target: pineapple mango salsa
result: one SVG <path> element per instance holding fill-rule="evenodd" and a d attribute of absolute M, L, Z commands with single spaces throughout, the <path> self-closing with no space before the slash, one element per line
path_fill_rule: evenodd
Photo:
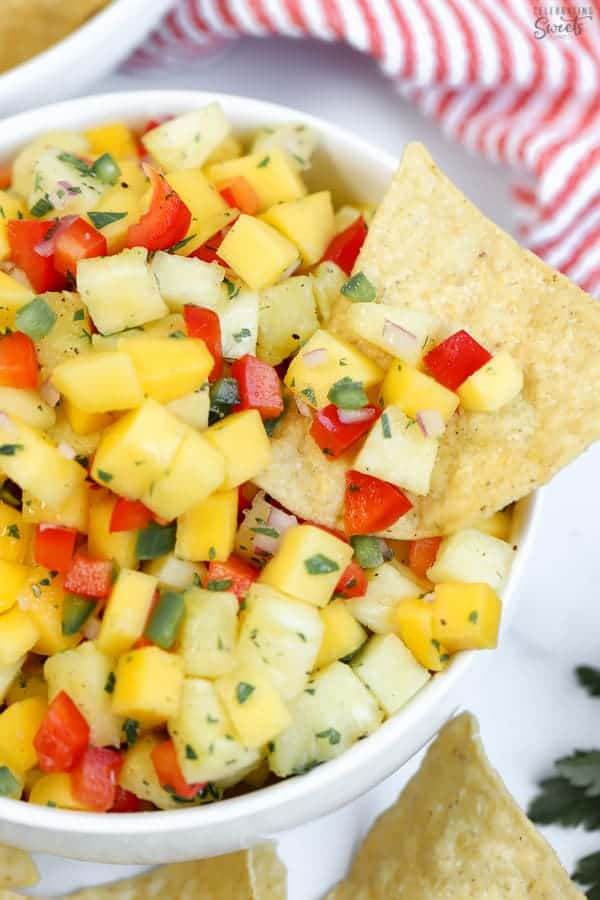
<path fill-rule="evenodd" d="M 371 218 L 368 208 L 336 204 L 330 189 L 310 192 L 304 178 L 319 137 L 303 124 L 260 129 L 251 142 L 237 141 L 220 106 L 213 104 L 135 132 L 122 122 L 106 123 L 82 133 L 63 131 L 34 140 L 14 158 L 12 183 L 0 193 L 0 758 L 0 794 L 34 803 L 74 810 L 130 812 L 212 802 L 237 791 L 309 771 L 373 732 L 447 666 L 454 652 L 495 647 L 501 616 L 500 590 L 514 554 L 510 508 L 455 534 L 408 541 L 380 537 L 414 509 L 415 497 L 427 495 L 440 441 L 462 408 L 492 416 L 521 392 L 524 376 L 508 353 L 491 354 L 460 326 L 415 309 L 377 303 L 375 288 L 354 265 Z M 344 512 L 334 529 L 300 519 L 256 487 L 255 480 L 270 466 L 280 423 L 293 409 L 304 420 L 317 453 L 346 466 Z"/>

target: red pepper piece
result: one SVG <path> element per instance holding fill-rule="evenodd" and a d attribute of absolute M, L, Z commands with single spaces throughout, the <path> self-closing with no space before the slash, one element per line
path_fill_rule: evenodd
<path fill-rule="evenodd" d="M 90 731 L 88 723 L 67 693 L 61 690 L 50 704 L 41 725 L 34 738 L 34 746 L 37 753 L 40 768 L 45 772 L 69 772 L 75 767 L 82 757 L 88 745 Z"/>
<path fill-rule="evenodd" d="M 119 496 L 113 508 L 109 529 L 110 533 L 134 530 L 145 528 L 154 517 L 152 512 L 140 501 L 126 499 Z"/>
<path fill-rule="evenodd" d="M 86 748 L 82 758 L 72 771 L 70 777 L 73 796 L 88 809 L 99 812 L 106 812 L 113 808 L 116 799 L 118 778 L 123 762 L 123 755 L 116 750 L 91 746 Z"/>
<path fill-rule="evenodd" d="M 77 217 L 71 224 L 57 235 L 54 247 L 54 266 L 57 271 L 66 277 L 69 272 L 73 278 L 76 276 L 77 262 L 81 259 L 105 256 L 107 252 L 107 242 L 105 237 L 95 228 L 81 217 Z"/>
<path fill-rule="evenodd" d="M 374 405 L 369 405 L 362 408 L 360 412 L 365 414 L 365 420 L 346 424 L 340 421 L 338 409 L 333 403 L 317 411 L 314 415 L 310 431 L 311 435 L 324 454 L 330 459 L 337 458 L 365 434 L 369 431 L 373 424 L 381 414 L 381 407 Z"/>
<path fill-rule="evenodd" d="M 11 260 L 24 271 L 34 290 L 38 293 L 62 290 L 65 286 L 65 277 L 56 271 L 54 264 L 54 255 L 42 256 L 36 252 L 35 246 L 45 240 L 50 230 L 54 228 L 54 222 L 26 220 L 9 220 L 7 227 L 7 231 Z"/>
<path fill-rule="evenodd" d="M 208 308 L 193 306 L 184 306 L 184 317 L 189 337 L 202 339 L 214 359 L 214 365 L 208 380 L 213 381 L 221 376 L 223 369 L 223 361 L 220 320 L 216 312 Z"/>
<path fill-rule="evenodd" d="M 420 578 L 426 578 L 428 568 L 434 564 L 442 538 L 440 537 L 431 537 L 410 541 L 408 547 L 408 564 L 410 569 Z"/>
<path fill-rule="evenodd" d="M 352 561 L 345 569 L 335 589 L 335 595 L 340 595 L 346 599 L 362 596 L 366 593 L 367 587 L 367 578 L 364 570 L 356 562 Z"/>
<path fill-rule="evenodd" d="M 179 196 L 170 186 L 164 176 L 154 169 L 144 164 L 146 173 L 149 177 L 153 186 L 153 193 L 149 211 L 142 216 L 140 221 L 130 226 L 128 230 L 126 247 L 145 247 L 149 250 L 166 250 L 181 241 L 187 233 L 191 220 L 191 213 Z"/>
<path fill-rule="evenodd" d="M 75 594 L 97 599 L 102 599 L 108 597 L 112 588 L 113 562 L 109 560 L 91 558 L 82 553 L 76 553 L 66 573 L 64 583 L 65 590 Z"/>
<path fill-rule="evenodd" d="M 208 572 L 208 585 L 221 582 L 223 585 L 222 589 L 233 592 L 240 602 L 244 599 L 250 588 L 260 574 L 259 570 L 233 555 L 223 562 L 213 561 L 209 563 Z M 227 582 L 231 583 L 224 587 Z"/>
<path fill-rule="evenodd" d="M 135 794 L 117 785 L 115 793 L 115 799 L 110 811 L 116 813 L 130 813 L 139 812 L 142 808 L 142 802 Z"/>
<path fill-rule="evenodd" d="M 184 799 L 191 800 L 204 788 L 205 783 L 188 784 L 185 779 L 180 767 L 172 740 L 165 740 L 156 746 L 152 752 L 151 756 L 159 782 L 163 788 L 169 788 L 171 792 Z"/>
<path fill-rule="evenodd" d="M 397 487 L 389 483 L 354 470 L 349 470 L 346 474 L 346 484 L 344 510 L 344 527 L 347 535 L 366 535 L 375 533 L 389 527 L 413 507 L 408 497 Z"/>
<path fill-rule="evenodd" d="M 424 356 L 424 362 L 435 379 L 450 390 L 456 390 L 471 375 L 478 370 L 491 359 L 492 355 L 465 331 L 461 330 L 452 335 L 435 347 Z"/>
<path fill-rule="evenodd" d="M 37 564 L 53 571 L 66 572 L 70 567 L 74 551 L 77 531 L 72 528 L 42 524 L 36 526 L 34 549 L 34 557 Z"/>
<path fill-rule="evenodd" d="M 29 336 L 20 332 L 0 336 L 0 385 L 28 389 L 36 389 L 38 382 L 38 366 L 34 342 Z"/>
<path fill-rule="evenodd" d="M 276 418 L 282 413 L 284 408 L 281 383 L 278 374 L 274 367 L 250 354 L 246 354 L 232 364 L 231 375 L 238 380 L 240 395 L 240 403 L 234 407 L 235 411 L 251 409 L 257 409 L 263 419 Z"/>
<path fill-rule="evenodd" d="M 321 261 L 331 261 L 337 264 L 346 274 L 350 275 L 367 234 L 368 229 L 362 214 L 343 231 L 333 237 L 324 254 Z"/>

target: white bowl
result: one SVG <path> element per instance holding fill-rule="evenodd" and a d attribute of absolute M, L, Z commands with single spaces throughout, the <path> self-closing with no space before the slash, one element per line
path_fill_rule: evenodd
<path fill-rule="evenodd" d="M 0 797 L 0 841 L 32 850 L 92 861 L 119 863 L 155 863 L 210 856 L 239 849 L 333 811 L 382 781 L 424 746 L 459 705 L 461 684 L 476 673 L 476 663 L 482 664 L 482 653 L 466 652 L 455 657 L 446 671 L 435 676 L 408 705 L 373 734 L 337 758 L 301 776 L 222 802 L 195 808 L 124 815 L 108 815 L 62 811 Z M 150 91 L 112 94 L 74 100 L 28 112 L 4 121 L 0 138 L 0 161 L 9 157 L 25 142 L 48 128 L 82 128 L 116 117 L 138 125 L 147 118 L 186 111 L 218 99 L 237 131 L 245 132 L 261 124 L 302 121 L 317 128 L 323 142 L 310 181 L 327 188 L 335 174 L 335 185 L 339 198 L 377 202 L 387 187 L 397 163 L 396 159 L 341 128 L 295 110 L 241 97 L 182 91 Z M 534 526 L 539 514 L 539 494 L 520 502 L 515 517 L 513 540 L 519 547 L 503 596 L 505 611 L 503 628 L 515 603 L 515 590 L 532 541 Z"/>
<path fill-rule="evenodd" d="M 124 60 L 153 28 L 164 14 L 173 4 L 175 0 L 113 0 L 107 7 L 61 41 L 40 54 L 0 75 L 0 115 L 21 111 L 27 108 L 81 93 Z"/>

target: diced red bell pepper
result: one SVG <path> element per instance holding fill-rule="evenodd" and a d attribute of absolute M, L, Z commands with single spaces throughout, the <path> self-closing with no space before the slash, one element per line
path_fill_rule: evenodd
<path fill-rule="evenodd" d="M 238 209 L 243 213 L 250 215 L 255 215 L 259 208 L 259 202 L 258 197 L 253 187 L 245 177 L 241 176 L 236 176 L 218 185 L 219 192 L 229 207 Z"/>
<path fill-rule="evenodd" d="M 412 508 L 412 502 L 397 486 L 354 470 L 349 470 L 346 474 L 346 483 L 344 509 L 344 526 L 347 535 L 366 535 L 375 533 L 389 527 Z"/>
<path fill-rule="evenodd" d="M 225 562 L 213 561 L 209 563 L 208 572 L 208 585 L 216 582 L 221 589 L 233 592 L 240 602 L 244 599 L 250 588 L 260 574 L 259 570 L 232 554 Z"/>
<path fill-rule="evenodd" d="M 116 799 L 118 778 L 123 762 L 123 754 L 113 749 L 88 746 L 85 751 L 82 758 L 71 772 L 70 777 L 73 797 L 88 809 L 99 812 L 106 812 L 113 808 Z"/>
<path fill-rule="evenodd" d="M 50 704 L 34 739 L 34 745 L 38 758 L 40 768 L 45 772 L 69 772 L 75 767 L 83 756 L 89 742 L 90 728 L 85 718 L 65 691 L 60 691 Z"/>
<path fill-rule="evenodd" d="M 53 571 L 65 572 L 70 568 L 74 552 L 77 533 L 76 529 L 39 523 L 36 527 L 34 547 L 34 557 L 37 564 Z"/>
<path fill-rule="evenodd" d="M 91 598 L 100 599 L 108 597 L 112 588 L 113 564 L 111 560 L 96 559 L 81 553 L 76 553 L 65 575 L 64 583 L 65 591 Z"/>
<path fill-rule="evenodd" d="M 77 262 L 81 259 L 105 256 L 107 252 L 107 241 L 103 234 L 82 218 L 78 216 L 71 224 L 57 234 L 54 246 L 54 268 L 65 277 L 69 274 L 75 279 L 77 267 Z"/>
<path fill-rule="evenodd" d="M 34 343 L 28 335 L 20 332 L 0 336 L 0 385 L 18 388 L 35 389 L 38 383 L 38 365 Z"/>
<path fill-rule="evenodd" d="M 159 591 L 155 591 L 152 598 L 142 633 L 141 635 L 133 645 L 134 649 L 139 649 L 144 647 L 153 646 L 153 641 L 146 637 L 145 633 L 146 627 L 151 618 L 154 611 L 160 600 L 160 595 Z"/>
<path fill-rule="evenodd" d="M 236 221 L 238 216 L 231 219 L 226 227 L 218 231 L 213 235 L 202 245 L 189 254 L 190 256 L 198 258 L 210 263 L 216 262 L 227 269 L 227 264 L 218 254 L 218 250 L 226 235 Z"/>
<path fill-rule="evenodd" d="M 133 793 L 117 785 L 115 795 L 115 799 L 110 811 L 116 813 L 130 813 L 139 812 L 142 807 L 141 800 Z"/>
<path fill-rule="evenodd" d="M 179 797 L 189 800 L 193 799 L 204 788 L 205 783 L 190 784 L 186 782 L 180 767 L 172 740 L 166 740 L 155 746 L 152 752 L 151 756 L 159 782 L 163 788 L 168 788 Z"/>
<path fill-rule="evenodd" d="M 276 418 L 282 413 L 284 408 L 281 383 L 278 374 L 274 367 L 250 354 L 246 354 L 234 362 L 231 367 L 231 375 L 238 380 L 240 396 L 240 403 L 234 407 L 235 411 L 251 409 L 257 409 L 263 419 Z"/>
<path fill-rule="evenodd" d="M 149 211 L 143 215 L 139 221 L 128 228 L 126 247 L 145 247 L 149 250 L 165 250 L 176 244 L 186 236 L 191 220 L 191 213 L 179 196 L 170 186 L 163 175 L 144 163 L 144 170 L 150 179 L 153 187 L 153 193 Z"/>
<path fill-rule="evenodd" d="M 110 533 L 134 530 L 145 528 L 154 517 L 152 512 L 140 501 L 126 499 L 119 496 L 113 508 L 109 529 Z"/>
<path fill-rule="evenodd" d="M 337 264 L 346 274 L 350 275 L 367 234 L 368 229 L 364 219 L 361 214 L 357 219 L 341 232 L 334 236 L 324 253 L 321 261 L 331 261 Z"/>
<path fill-rule="evenodd" d="M 491 359 L 492 355 L 465 331 L 461 330 L 452 335 L 435 347 L 424 356 L 424 362 L 435 379 L 450 390 L 455 390 L 471 375 L 478 370 Z"/>
<path fill-rule="evenodd" d="M 346 424 L 341 421 L 339 416 L 340 410 L 332 403 L 315 412 L 310 431 L 312 437 L 325 455 L 330 459 L 337 458 L 365 434 L 369 431 L 373 424 L 381 414 L 382 410 L 379 406 L 373 405 L 365 406 L 359 411 L 365 415 L 365 420 Z"/>
<path fill-rule="evenodd" d="M 339 595 L 346 599 L 362 596 L 366 593 L 367 587 L 367 578 L 365 572 L 358 563 L 352 561 L 345 569 L 335 589 L 335 595 Z"/>
<path fill-rule="evenodd" d="M 214 365 L 208 380 L 213 381 L 221 376 L 223 369 L 223 359 L 220 322 L 218 314 L 209 308 L 193 306 L 184 306 L 184 317 L 189 337 L 202 339 L 214 359 Z"/>
<path fill-rule="evenodd" d="M 26 220 L 9 220 L 7 227 L 7 231 L 11 260 L 24 271 L 34 290 L 38 293 L 63 290 L 66 278 L 54 269 L 54 255 L 43 256 L 36 252 L 35 247 L 47 237 L 48 233 L 54 226 L 54 222 Z"/>
<path fill-rule="evenodd" d="M 408 564 L 410 569 L 420 578 L 426 578 L 428 568 L 434 564 L 442 538 L 440 537 L 432 537 L 409 541 L 408 548 Z"/>

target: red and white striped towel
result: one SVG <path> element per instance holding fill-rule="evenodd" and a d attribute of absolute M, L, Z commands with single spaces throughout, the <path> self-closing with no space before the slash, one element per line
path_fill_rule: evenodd
<path fill-rule="evenodd" d="M 278 34 L 294 38 L 311 37 L 328 41 L 343 41 L 377 59 L 384 73 L 426 114 L 435 118 L 445 133 L 491 161 L 509 165 L 514 171 L 513 197 L 519 237 L 530 248 L 592 293 L 600 293 L 600 0 L 586 0 L 581 5 L 565 0 L 324 0 L 177 0 L 175 7 L 132 61 L 154 66 L 175 53 L 200 51 L 212 43 L 244 35 L 263 36 Z M 563 28 L 562 36 L 547 31 Z"/>

